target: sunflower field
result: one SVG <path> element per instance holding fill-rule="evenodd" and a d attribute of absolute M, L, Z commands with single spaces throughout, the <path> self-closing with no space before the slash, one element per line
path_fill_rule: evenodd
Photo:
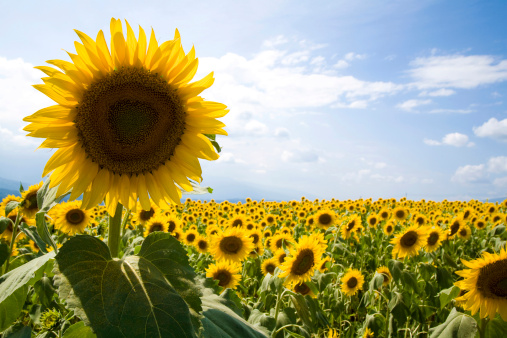
<path fill-rule="evenodd" d="M 54 202 L 54 190 L 47 183 L 30 187 L 21 197 L 10 196 L 2 201 L 2 256 L 3 274 L 0 278 L 0 327 L 5 337 L 16 334 L 23 337 L 114 337 L 118 336 L 175 337 L 372 337 L 502 337 L 507 334 L 507 263 L 506 240 L 507 203 L 409 201 L 402 199 L 341 201 L 337 200 L 273 202 L 248 200 L 243 203 L 187 201 L 164 209 L 153 204 L 148 211 L 138 207 L 136 213 L 123 209 L 118 259 L 112 258 L 107 245 L 109 218 L 104 205 L 87 210 L 81 208 L 81 202 Z M 26 206 L 31 198 L 42 211 L 32 218 Z M 8 244 L 13 235 L 12 222 L 20 229 L 11 255 Z"/>
<path fill-rule="evenodd" d="M 182 200 L 183 193 L 206 194 L 213 190 L 200 186 L 203 175 L 199 160 L 217 160 L 221 149 L 216 136 L 228 135 L 219 119 L 230 113 L 225 104 L 205 100 L 199 95 L 213 84 L 213 73 L 192 83 L 198 64 L 194 48 L 185 54 L 177 29 L 173 39 L 159 44 L 152 29 L 149 39 L 141 26 L 137 37 L 130 25 L 114 18 L 110 22 L 111 39 L 109 46 L 100 30 L 95 40 L 77 29 L 76 53 L 67 53 L 72 61 L 48 60 L 49 66 L 37 66 L 46 76 L 34 87 L 57 103 L 25 117 L 27 136 L 44 139 L 39 147 L 55 149 L 42 172 L 44 181 L 3 198 L 0 208 L 0 337 L 44 338 L 103 337 L 207 337 L 220 338 L 295 337 L 507 337 L 507 200 L 500 203 L 381 199 L 377 200 L 296 200 L 280 202 L 247 199 L 243 202 Z"/>

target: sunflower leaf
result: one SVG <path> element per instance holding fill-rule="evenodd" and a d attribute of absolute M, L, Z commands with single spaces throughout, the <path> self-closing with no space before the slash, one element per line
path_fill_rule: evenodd
<path fill-rule="evenodd" d="M 112 258 L 108 248 L 102 241 L 91 236 L 81 235 L 72 238 L 64 244 L 56 256 L 55 275 L 54 281 L 61 299 L 65 299 L 69 308 L 73 310 L 94 332 L 99 337 L 133 336 L 140 337 L 195 337 L 196 333 L 192 324 L 190 312 L 188 306 L 158 267 L 142 256 L 129 256 L 120 260 Z"/>
<path fill-rule="evenodd" d="M 369 291 L 373 291 L 379 289 L 382 285 L 384 281 L 384 275 L 380 273 L 376 272 L 375 273 L 375 274 L 371 281 L 370 282 L 369 287 Z"/>
<path fill-rule="evenodd" d="M 497 316 L 497 318 L 490 320 L 486 326 L 485 333 L 485 337 L 507 337 L 507 322 L 503 321 L 501 317 Z"/>
<path fill-rule="evenodd" d="M 2 216 L 0 216 L 0 234 L 1 234 L 6 230 L 9 225 L 10 223 L 11 225 L 11 220 L 9 218 Z"/>
<path fill-rule="evenodd" d="M 58 187 L 49 188 L 50 180 L 49 177 L 43 184 L 41 188 L 37 192 L 37 204 L 39 207 L 39 212 L 48 212 L 53 206 L 57 204 L 65 197 L 70 194 L 70 191 L 62 195 L 57 198 L 56 195 Z"/>
<path fill-rule="evenodd" d="M 95 338 L 97 337 L 93 332 L 89 326 L 85 326 L 84 322 L 77 322 L 69 327 L 65 332 L 62 338 Z"/>
<path fill-rule="evenodd" d="M 6 217 L 15 209 L 20 205 L 20 202 L 16 201 L 11 201 L 7 203 L 5 207 L 5 215 Z"/>
<path fill-rule="evenodd" d="M 22 223 L 19 228 L 28 238 L 34 242 L 37 246 L 44 254 L 48 252 L 46 248 L 46 244 L 39 235 L 37 231 L 37 228 L 33 226 L 29 226 L 24 223 Z"/>
<path fill-rule="evenodd" d="M 440 307 L 442 309 L 455 298 L 459 295 L 461 289 L 456 286 L 452 286 L 452 287 L 443 290 L 439 293 Z"/>
<path fill-rule="evenodd" d="M 0 267 L 3 267 L 4 262 L 10 257 L 9 246 L 7 243 L 0 242 Z"/>
<path fill-rule="evenodd" d="M 430 329 L 431 334 L 430 338 L 451 338 L 455 337 L 466 338 L 473 338 L 477 331 L 477 323 L 475 319 L 463 313 L 457 312 L 455 307 L 449 315 L 444 323 L 440 325 Z"/>

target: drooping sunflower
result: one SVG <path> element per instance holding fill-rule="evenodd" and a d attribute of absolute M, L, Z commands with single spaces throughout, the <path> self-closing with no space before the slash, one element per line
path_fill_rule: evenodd
<path fill-rule="evenodd" d="M 314 219 L 315 221 L 314 225 L 320 228 L 324 229 L 328 229 L 329 227 L 334 225 L 336 221 L 336 216 L 333 210 L 325 209 L 318 212 L 314 215 Z"/>
<path fill-rule="evenodd" d="M 206 277 L 212 278 L 219 281 L 218 285 L 225 289 L 229 288 L 234 289 L 238 285 L 241 278 L 241 265 L 238 263 L 232 263 L 225 261 L 219 261 L 214 264 L 211 264 L 206 270 Z"/>
<path fill-rule="evenodd" d="M 121 21 L 113 18 L 110 23 L 111 43 L 109 48 L 101 30 L 95 40 L 80 31 L 76 31 L 82 43 L 75 42 L 76 54 L 69 53 L 72 62 L 51 59 L 48 63 L 60 69 L 45 66 L 36 67 L 48 76 L 42 79 L 45 83 L 34 87 L 54 100 L 57 104 L 40 110 L 24 119 L 29 125 L 24 128 L 30 136 L 44 138 L 41 148 L 58 148 L 46 165 L 42 176 L 50 175 L 51 187 L 58 186 L 57 196 L 71 189 L 71 201 L 83 194 L 83 208 L 88 209 L 104 200 L 110 214 L 114 214 L 118 202 L 133 210 L 139 200 L 143 209 L 150 210 L 150 198 L 159 206 L 180 202 L 182 188 L 190 192 L 193 188 L 188 179 L 201 183 L 201 169 L 198 159 L 216 160 L 219 156 L 206 135 L 227 134 L 222 128 L 226 125 L 215 119 L 227 115 L 226 105 L 204 100 L 198 95 L 213 84 L 213 72 L 197 82 L 190 82 L 196 73 L 198 62 L 193 48 L 185 55 L 177 29 L 173 40 L 159 44 L 152 29 L 149 42 L 141 26 L 137 37 L 127 21 L 125 35 Z"/>
<path fill-rule="evenodd" d="M 314 272 L 320 265 L 322 256 L 325 250 L 324 247 L 319 244 L 319 240 L 314 236 L 305 236 L 307 235 L 301 237 L 295 247 L 290 250 L 290 255 L 286 257 L 280 268 L 283 272 L 278 276 L 281 278 L 287 277 L 284 283 L 286 285 L 290 285 L 304 282 L 310 280 L 311 276 L 313 276 Z"/>
<path fill-rule="evenodd" d="M 420 228 L 416 225 L 412 225 L 404 230 L 403 232 L 396 235 L 390 242 L 394 247 L 392 253 L 393 258 L 399 257 L 400 258 L 415 256 L 418 252 L 421 247 L 425 244 L 426 240 L 426 233 L 424 228 Z"/>
<path fill-rule="evenodd" d="M 38 211 L 39 207 L 37 203 L 37 194 L 38 190 L 42 187 L 43 183 L 44 182 L 40 182 L 40 183 L 30 186 L 27 190 L 22 193 L 20 205 L 22 214 L 27 216 L 29 218 L 33 218 Z"/>
<path fill-rule="evenodd" d="M 211 239 L 212 242 L 210 246 L 209 251 L 217 261 L 222 260 L 226 260 L 239 263 L 247 258 L 249 254 L 255 247 L 253 241 L 243 229 L 239 228 L 228 228 L 223 232 L 216 235 Z"/>
<path fill-rule="evenodd" d="M 382 284 L 383 286 L 387 286 L 391 281 L 392 280 L 392 276 L 389 269 L 385 266 L 381 266 L 375 271 L 378 273 L 383 275 L 384 279 Z"/>
<path fill-rule="evenodd" d="M 364 278 L 362 274 L 359 270 L 350 268 L 341 279 L 341 289 L 343 293 L 349 296 L 355 295 L 362 287 L 364 283 Z"/>
<path fill-rule="evenodd" d="M 263 275 L 267 275 L 269 273 L 274 276 L 274 272 L 279 263 L 275 257 L 264 260 L 262 263 L 261 268 Z"/>
<path fill-rule="evenodd" d="M 305 282 L 301 282 L 294 285 L 293 288 L 294 292 L 298 293 L 304 296 L 307 295 L 308 295 L 313 298 L 316 298 L 316 296 L 314 292 L 311 289 Z"/>
<path fill-rule="evenodd" d="M 71 202 L 67 202 L 61 203 L 55 221 L 55 228 L 61 231 L 70 235 L 74 235 L 77 233 L 83 233 L 85 229 L 91 220 L 91 212 L 82 208 L 81 201 L 73 201 Z"/>
<path fill-rule="evenodd" d="M 161 231 L 163 232 L 167 232 L 168 228 L 167 220 L 164 214 L 159 214 L 155 216 L 150 218 L 150 220 L 145 223 L 145 226 L 144 237 L 146 237 L 153 232 Z"/>
<path fill-rule="evenodd" d="M 503 248 L 499 254 L 491 254 L 487 252 L 483 252 L 483 257 L 470 261 L 461 260 L 468 269 L 458 271 L 455 273 L 465 278 L 455 283 L 462 291 L 468 291 L 462 296 L 455 299 L 462 302 L 464 310 L 470 310 L 473 316 L 479 309 L 481 318 L 489 317 L 492 320 L 498 312 L 504 321 L 507 321 L 507 249 Z"/>

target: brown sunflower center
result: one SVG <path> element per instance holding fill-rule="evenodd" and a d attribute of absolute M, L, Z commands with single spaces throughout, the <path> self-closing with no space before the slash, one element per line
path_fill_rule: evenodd
<path fill-rule="evenodd" d="M 176 223 L 175 222 L 171 220 L 171 221 L 168 222 L 168 232 L 172 232 L 174 231 L 176 227 Z"/>
<path fill-rule="evenodd" d="M 406 233 L 401 237 L 400 242 L 401 246 L 402 246 L 405 248 L 409 248 L 411 247 L 417 242 L 418 238 L 418 233 L 415 231 L 411 230 Z"/>
<path fill-rule="evenodd" d="M 298 283 L 300 284 L 296 284 L 295 288 L 294 286 L 294 291 L 303 295 L 309 294 L 311 290 L 306 283 Z"/>
<path fill-rule="evenodd" d="M 142 210 L 139 215 L 141 220 L 144 221 L 146 221 L 150 219 L 154 214 L 154 209 L 152 208 L 149 209 L 151 210 Z"/>
<path fill-rule="evenodd" d="M 462 228 L 459 232 L 459 233 L 462 237 L 466 237 L 467 235 L 467 230 L 466 228 Z"/>
<path fill-rule="evenodd" d="M 184 132 L 186 113 L 176 90 L 158 75 L 143 68 L 129 67 L 123 67 L 92 83 L 85 92 L 81 101 L 77 108 L 76 125 L 79 137 L 87 155 L 102 167 L 116 173 L 125 174 L 140 174 L 144 172 L 155 170 L 172 156 L 176 147 L 180 144 L 180 139 Z"/>
<path fill-rule="evenodd" d="M 188 242 L 192 242 L 194 241 L 196 237 L 195 234 L 191 233 L 189 234 L 188 235 L 187 233 L 186 238 Z"/>
<path fill-rule="evenodd" d="M 373 217 L 369 219 L 369 224 L 372 226 L 374 226 L 377 222 L 376 218 L 374 217 Z"/>
<path fill-rule="evenodd" d="M 386 219 L 389 217 L 389 213 L 385 211 L 380 214 L 381 218 Z"/>
<path fill-rule="evenodd" d="M 260 239 L 258 234 L 254 233 L 255 234 L 251 234 L 249 237 L 253 238 L 253 243 L 256 244 L 259 242 L 259 238 Z"/>
<path fill-rule="evenodd" d="M 28 203 L 27 209 L 32 211 L 34 210 L 38 210 L 37 197 L 37 192 L 39 191 L 34 191 L 29 193 L 28 193 L 25 198 L 25 202 L 26 200 Z"/>
<path fill-rule="evenodd" d="M 276 267 L 275 264 L 271 263 L 268 263 L 265 267 L 266 271 L 271 274 L 273 275 Z"/>
<path fill-rule="evenodd" d="M 274 222 L 274 218 L 273 217 L 269 217 L 266 219 L 268 223 L 273 223 Z"/>
<path fill-rule="evenodd" d="M 150 233 L 157 231 L 162 231 L 163 229 L 163 225 L 160 223 L 157 222 L 152 224 L 149 230 L 149 234 Z"/>
<path fill-rule="evenodd" d="M 69 224 L 74 225 L 78 225 L 82 223 L 85 218 L 85 214 L 82 210 L 78 209 L 72 209 L 66 213 L 66 220 Z"/>
<path fill-rule="evenodd" d="M 393 227 L 390 225 L 389 224 L 386 228 L 386 231 L 389 233 L 393 231 Z"/>
<path fill-rule="evenodd" d="M 232 278 L 232 274 L 229 271 L 225 270 L 220 270 L 216 272 L 213 278 L 217 280 L 219 280 L 219 286 L 224 287 L 226 287 L 230 282 Z"/>
<path fill-rule="evenodd" d="M 486 265 L 480 269 L 479 275 L 477 281 L 477 289 L 481 292 L 483 296 L 490 298 L 497 299 L 502 299 L 507 300 L 507 259 L 502 259 Z"/>
<path fill-rule="evenodd" d="M 439 238 L 439 234 L 437 232 L 433 232 L 428 236 L 427 243 L 428 245 L 432 246 L 436 244 L 438 242 Z"/>
<path fill-rule="evenodd" d="M 221 251 L 224 253 L 232 255 L 236 254 L 240 251 L 243 246 L 243 243 L 241 239 L 235 236 L 227 236 L 222 239 L 219 246 Z"/>
<path fill-rule="evenodd" d="M 405 217 L 405 211 L 403 210 L 397 210 L 395 214 L 396 218 L 400 219 L 404 219 Z"/>
<path fill-rule="evenodd" d="M 302 275 L 306 273 L 313 267 L 315 262 L 314 259 L 314 252 L 310 249 L 303 249 L 303 250 L 299 252 L 295 260 L 292 265 L 291 269 L 291 273 L 297 275 Z"/>
<path fill-rule="evenodd" d="M 450 236 L 452 236 L 457 233 L 459 229 L 461 224 L 460 225 L 459 221 L 455 221 L 455 223 L 454 221 L 450 228 L 451 230 Z"/>
<path fill-rule="evenodd" d="M 206 240 L 199 240 L 198 243 L 198 247 L 202 250 L 206 250 L 208 248 L 208 244 Z"/>
<path fill-rule="evenodd" d="M 241 227 L 243 225 L 243 221 L 240 219 L 236 219 L 232 222 L 232 226 L 235 227 Z"/>
<path fill-rule="evenodd" d="M 351 231 L 355 226 L 355 220 L 350 222 L 349 222 L 347 226 L 347 231 Z"/>
<path fill-rule="evenodd" d="M 323 225 L 329 225 L 331 223 L 332 219 L 331 215 L 325 213 L 321 215 L 320 215 L 318 219 L 319 223 Z"/>
<path fill-rule="evenodd" d="M 348 279 L 346 283 L 347 283 L 347 287 L 350 289 L 355 288 L 357 286 L 358 282 L 357 278 L 356 277 L 352 277 Z"/>

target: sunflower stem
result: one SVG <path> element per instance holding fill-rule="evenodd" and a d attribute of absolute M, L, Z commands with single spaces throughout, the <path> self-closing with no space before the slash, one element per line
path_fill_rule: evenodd
<path fill-rule="evenodd" d="M 116 210 L 114 216 L 109 215 L 109 224 L 108 241 L 108 245 L 112 258 L 118 258 L 119 252 L 119 243 L 120 239 L 122 222 L 121 223 L 122 217 L 123 206 L 121 203 L 117 203 Z"/>
<path fill-rule="evenodd" d="M 277 294 L 277 298 L 275 310 L 275 314 L 274 319 L 275 319 L 275 323 L 277 323 L 277 320 L 280 308 L 280 304 L 282 300 L 283 296 L 287 290 L 286 289 L 282 287 L 283 288 L 280 288 Z M 277 331 L 275 330 L 273 330 L 272 337 L 273 337 L 276 335 Z"/>
<path fill-rule="evenodd" d="M 17 214 L 15 223 L 13 224 L 13 228 L 9 250 L 9 254 L 5 263 L 4 272 L 4 274 L 8 272 L 9 267 L 10 263 L 10 258 L 12 255 L 13 250 L 17 233 L 18 226 L 22 217 L 21 218 L 21 213 L 18 208 L 18 212 Z"/>
<path fill-rule="evenodd" d="M 487 324 L 488 324 L 489 320 L 486 318 L 482 318 L 479 327 L 479 334 L 480 338 L 485 338 L 486 336 L 485 332 Z"/>

